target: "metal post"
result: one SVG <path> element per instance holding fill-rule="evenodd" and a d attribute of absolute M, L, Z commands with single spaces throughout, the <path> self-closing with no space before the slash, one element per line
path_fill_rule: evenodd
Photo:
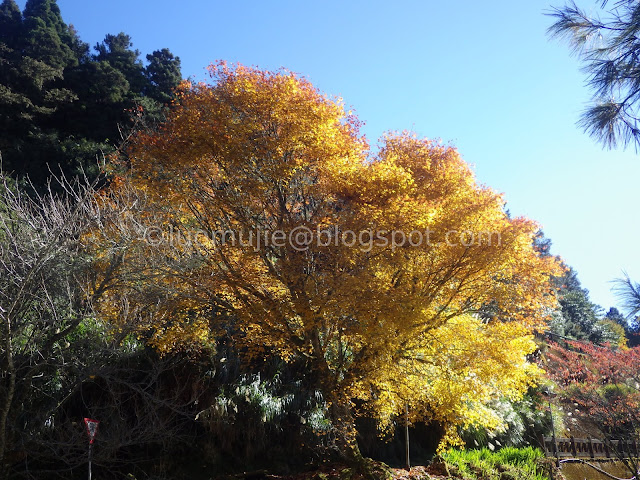
<path fill-rule="evenodd" d="M 89 443 L 88 466 L 88 480 L 92 480 L 92 445 L 93 444 Z"/>
<path fill-rule="evenodd" d="M 550 399 L 548 402 L 551 421 L 552 431 L 552 433 L 554 448 L 556 459 L 556 466 L 558 467 L 560 466 L 557 440 L 555 432 L 555 428 L 554 423 L 551 405 Z"/>
<path fill-rule="evenodd" d="M 411 467 L 410 465 L 409 444 L 409 427 L 408 406 L 408 402 L 405 405 L 405 449 L 406 468 L 409 472 Z"/>

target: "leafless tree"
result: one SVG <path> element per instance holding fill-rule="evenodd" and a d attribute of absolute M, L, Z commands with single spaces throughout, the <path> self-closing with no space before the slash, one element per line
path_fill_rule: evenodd
<path fill-rule="evenodd" d="M 112 287 L 133 281 L 145 273 L 145 259 L 132 256 L 133 262 L 123 262 L 143 227 L 128 220 L 127 210 L 139 208 L 141 199 L 123 195 L 108 199 L 96 192 L 94 186 L 84 181 L 69 182 L 63 178 L 57 179 L 58 185 L 43 194 L 31 193 L 16 187 L 10 178 L 0 173 L 0 366 L 0 478 L 18 477 L 37 478 L 59 474 L 65 477 L 85 461 L 87 444 L 82 424 L 82 413 L 108 419 L 102 429 L 101 449 L 96 451 L 96 465 L 121 465 L 134 460 L 131 452 L 144 446 L 175 440 L 187 430 L 197 396 L 189 373 L 176 374 L 186 367 L 184 358 L 159 356 L 120 328 L 116 331 L 95 317 L 94 307 Z M 92 234 L 108 228 L 119 230 L 120 235 L 108 244 L 95 244 L 105 238 Z"/>
<path fill-rule="evenodd" d="M 92 225 L 94 218 L 89 188 L 79 191 L 69 188 L 66 196 L 55 196 L 50 189 L 47 194 L 30 196 L 14 186 L 6 176 L 0 176 L 0 341 L 2 345 L 2 381 L 0 385 L 0 457 L 4 468 L 15 453 L 9 450 L 14 434 L 9 424 L 11 415 L 15 415 L 20 395 L 34 386 L 35 380 L 49 373 L 53 358 L 59 359 L 65 337 L 73 331 L 90 312 L 92 297 L 100 294 L 99 289 L 90 293 L 84 288 L 88 259 L 82 254 L 80 242 L 82 233 Z M 63 180 L 65 186 L 73 187 Z"/>

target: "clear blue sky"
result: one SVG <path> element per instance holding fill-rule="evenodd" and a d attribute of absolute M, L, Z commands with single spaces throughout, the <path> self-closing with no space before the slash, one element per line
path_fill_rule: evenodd
<path fill-rule="evenodd" d="M 82 39 L 93 45 L 109 34 L 123 31 L 131 36 L 135 46 L 143 55 L 166 46 L 182 59 L 183 75 L 205 79 L 205 67 L 217 58 L 267 68 L 285 67 L 308 77 L 320 90 L 342 97 L 366 123 L 364 131 L 373 145 L 384 131 L 410 129 L 421 135 L 453 143 L 474 167 L 479 181 L 505 194 L 512 215 L 524 215 L 539 221 L 553 242 L 553 251 L 576 269 L 584 286 L 590 290 L 592 300 L 606 308 L 616 303 L 609 281 L 621 276 L 623 269 L 640 282 L 638 183 L 640 176 L 640 156 L 633 151 L 605 151 L 574 125 L 590 97 L 578 61 L 570 56 L 566 45 L 545 36 L 552 19 L 542 14 L 550 9 L 550 0 L 476 2 L 382 1 L 238 1 L 196 0 L 181 2 L 163 0 L 111 1 L 57 0 L 66 22 L 75 25 Z M 596 10 L 596 0 L 578 0 L 584 8 Z"/>

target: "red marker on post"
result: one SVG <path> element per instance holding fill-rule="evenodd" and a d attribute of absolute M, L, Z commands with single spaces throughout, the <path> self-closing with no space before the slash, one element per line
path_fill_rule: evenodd
<path fill-rule="evenodd" d="M 89 437 L 89 454 L 88 479 L 91 480 L 92 475 L 91 468 L 92 446 L 93 445 L 98 428 L 100 422 L 96 420 L 89 418 L 85 417 L 84 421 L 86 428 L 87 433 Z"/>

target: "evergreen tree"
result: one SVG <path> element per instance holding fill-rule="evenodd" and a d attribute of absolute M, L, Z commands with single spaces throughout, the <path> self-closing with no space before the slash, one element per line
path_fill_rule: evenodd
<path fill-rule="evenodd" d="M 617 344 L 624 343 L 624 334 L 617 324 L 608 318 L 603 318 L 603 312 L 601 307 L 591 302 L 588 290 L 582 287 L 577 271 L 573 268 L 567 265 L 558 258 L 564 268 L 564 274 L 553 278 L 552 283 L 555 288 L 558 301 L 558 307 L 555 311 L 551 312 L 550 331 L 555 334 L 581 340 L 587 340 L 592 342 Z M 552 243 L 541 230 L 534 239 L 534 247 L 540 256 L 551 256 L 551 247 Z"/>
<path fill-rule="evenodd" d="M 158 50 L 149 56 L 150 65 L 146 70 L 139 58 L 140 53 L 132 47 L 130 37 L 124 33 L 106 36 L 104 41 L 96 46 L 96 54 L 91 56 L 89 45 L 82 41 L 74 28 L 65 24 L 55 0 L 28 0 L 22 14 L 15 0 L 3 0 L 0 4 L 0 151 L 3 169 L 19 177 L 29 176 L 32 183 L 39 187 L 46 183 L 51 171 L 71 176 L 83 171 L 91 176 L 98 171 L 96 157 L 110 152 L 120 143 L 122 130 L 127 130 L 131 112 L 142 107 L 151 122 L 161 118 L 163 106 L 170 98 L 172 89 L 180 82 L 180 62 L 168 49 Z"/>
<path fill-rule="evenodd" d="M 587 133 L 609 148 L 614 148 L 620 145 L 625 147 L 631 143 L 640 148 L 640 71 L 638 64 L 640 45 L 638 38 L 640 31 L 640 4 L 635 0 L 618 0 L 614 1 L 600 0 L 600 12 L 597 8 L 581 9 L 573 1 L 560 8 L 555 8 L 550 14 L 556 21 L 548 30 L 551 35 L 567 39 L 573 50 L 583 62 L 589 85 L 593 92 L 593 104 L 586 109 L 579 123 Z"/>
<path fill-rule="evenodd" d="M 108 34 L 102 43 L 97 44 L 95 48 L 97 52 L 94 59 L 99 62 L 105 61 L 112 67 L 122 73 L 129 84 L 130 96 L 133 97 L 142 93 L 146 85 L 147 81 L 144 74 L 144 68 L 142 63 L 139 59 L 140 51 L 132 49 L 133 45 L 130 36 L 122 32 L 117 35 Z"/>
<path fill-rule="evenodd" d="M 17 48 L 22 28 L 22 15 L 18 6 L 14 0 L 4 0 L 0 5 L 0 43 L 11 49 Z"/>
<path fill-rule="evenodd" d="M 545 236 L 543 230 L 538 230 L 535 235 L 533 242 L 535 249 L 541 257 L 547 257 L 552 256 L 550 252 L 552 243 L 550 239 Z"/>
<path fill-rule="evenodd" d="M 628 323 L 626 319 L 616 307 L 611 307 L 605 316 L 606 319 L 615 322 L 624 327 L 628 329 Z"/>
<path fill-rule="evenodd" d="M 4 107 L 0 116 L 0 149 L 3 155 L 3 167 L 19 176 L 29 175 L 36 184 L 45 183 L 51 169 L 63 162 L 64 156 L 60 150 L 58 127 L 52 120 L 53 114 L 61 107 L 75 101 L 77 97 L 74 92 L 64 87 L 63 82 L 65 69 L 79 63 L 72 47 L 76 38 L 64 22 L 55 0 L 28 0 L 23 16 L 13 1 L 3 1 L 0 16 L 1 22 L 8 27 L 3 36 L 6 43 L 0 45 L 0 57 L 4 66 L 0 75 L 0 100 Z"/>
<path fill-rule="evenodd" d="M 180 58 L 173 55 L 167 48 L 155 51 L 151 54 L 146 56 L 148 64 L 144 71 L 150 84 L 148 88 L 148 95 L 163 104 L 169 102 L 171 98 L 171 92 L 178 86 L 182 79 Z"/>
<path fill-rule="evenodd" d="M 588 291 L 581 288 L 572 288 L 561 292 L 559 300 L 562 315 L 565 320 L 565 335 L 578 339 L 583 339 L 599 342 L 603 339 L 601 333 L 597 327 L 598 319 L 597 311 L 598 307 L 589 300 Z"/>
<path fill-rule="evenodd" d="M 24 102 L 24 100 L 14 91 L 17 77 L 15 69 L 16 64 L 20 58 L 19 44 L 22 27 L 22 15 L 17 5 L 14 0 L 4 0 L 0 5 L 0 103 L 3 107 L 2 111 L 5 113 L 15 104 Z M 0 127 L 6 127 L 6 123 L 2 122 Z M 0 112 L 0 118 L 5 117 Z M 0 149 L 3 147 L 0 142 Z"/>
<path fill-rule="evenodd" d="M 629 276 L 625 274 L 624 278 L 618 279 L 616 281 L 616 292 L 619 298 L 623 302 L 623 307 L 627 313 L 628 318 L 633 319 L 640 316 L 640 283 L 634 282 Z"/>
<path fill-rule="evenodd" d="M 16 66 L 19 62 L 21 55 L 18 49 L 18 44 L 22 30 L 22 16 L 19 8 L 14 0 L 4 0 L 0 5 L 0 152 L 3 156 L 3 167 L 8 169 L 9 157 L 6 152 L 16 145 L 16 129 L 20 130 L 25 127 L 23 113 L 27 108 L 28 100 L 25 96 L 16 90 L 19 76 Z"/>
<path fill-rule="evenodd" d="M 77 64 L 78 60 L 74 52 L 74 37 L 69 28 L 63 21 L 59 7 L 54 0 L 27 0 L 24 12 L 24 23 L 25 33 L 23 37 L 24 43 L 24 54 L 43 62 L 52 67 L 62 70 L 67 67 Z"/>
<path fill-rule="evenodd" d="M 60 110 L 59 123 L 67 135 L 82 136 L 98 141 L 110 140 L 116 142 L 117 130 L 117 123 L 123 121 L 127 107 L 126 100 L 130 93 L 129 84 L 122 72 L 114 68 L 106 61 L 98 62 L 92 61 L 69 70 L 66 75 L 66 84 L 78 95 L 79 99 L 67 108 Z"/>
<path fill-rule="evenodd" d="M 79 35 L 74 26 L 70 24 L 68 28 L 71 36 L 71 47 L 80 65 L 81 64 L 85 64 L 91 61 L 90 51 L 90 47 L 88 43 L 84 42 L 80 39 Z"/>

